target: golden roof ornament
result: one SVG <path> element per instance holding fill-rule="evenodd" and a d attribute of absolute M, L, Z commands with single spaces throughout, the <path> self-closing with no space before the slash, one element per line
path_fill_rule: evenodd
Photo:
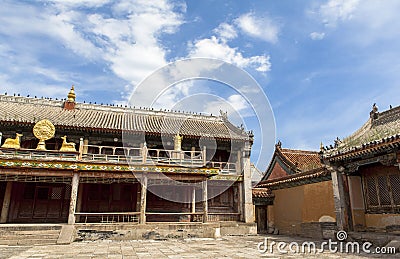
<path fill-rule="evenodd" d="M 20 140 L 21 136 L 23 136 L 22 134 L 16 133 L 16 135 L 15 139 L 11 138 L 7 138 L 4 143 L 1 147 L 4 148 L 9 148 L 20 149 Z"/>
<path fill-rule="evenodd" d="M 67 96 L 68 97 L 67 101 L 70 102 L 75 102 L 76 96 L 74 89 L 74 85 L 72 85 L 71 89 Z"/>
<path fill-rule="evenodd" d="M 34 127 L 33 128 L 33 132 L 34 136 L 40 140 L 36 149 L 39 150 L 47 150 L 45 144 L 45 140 L 47 140 L 53 138 L 55 133 L 55 127 L 49 120 L 45 119 L 36 123 Z"/>
<path fill-rule="evenodd" d="M 59 151 L 62 152 L 76 152 L 75 145 L 75 143 L 71 142 L 67 142 L 67 136 L 62 137 L 60 138 L 63 139 L 62 147 L 61 147 Z"/>
<path fill-rule="evenodd" d="M 181 145 L 183 137 L 184 136 L 180 136 L 178 132 L 177 134 L 174 138 L 174 150 L 177 151 L 181 151 Z"/>

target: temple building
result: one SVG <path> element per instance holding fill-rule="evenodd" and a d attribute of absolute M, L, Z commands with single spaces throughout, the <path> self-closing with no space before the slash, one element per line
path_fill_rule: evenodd
<path fill-rule="evenodd" d="M 337 138 L 332 145 L 324 147 L 321 142 L 320 152 L 284 149 L 278 141 L 272 160 L 261 181 L 253 189 L 253 202 L 255 206 L 255 216 L 259 232 L 278 233 L 315 237 L 332 238 L 335 231 L 342 230 L 348 231 L 353 239 L 362 241 L 366 237 L 357 233 L 372 232 L 384 235 L 387 241 L 400 230 L 400 106 L 381 112 L 374 103 L 368 121 L 351 135 L 341 140 Z M 380 242 L 385 239 L 378 235 L 374 242 Z"/>
<path fill-rule="evenodd" d="M 368 120 L 363 126 L 348 137 L 342 140 L 338 139 L 328 147 L 321 147 L 321 157 L 324 163 L 332 173 L 332 179 L 337 223 L 339 229 L 358 231 L 397 232 L 400 227 L 400 106 L 385 111 L 379 112 L 377 106 L 374 104 Z"/>
<path fill-rule="evenodd" d="M 255 206 L 255 213 L 258 230 L 261 233 L 275 233 L 306 236 L 306 237 L 321 238 L 325 230 L 330 230 L 334 229 L 335 216 L 335 210 L 333 198 L 333 192 L 330 172 L 322 165 L 318 152 L 282 148 L 280 141 L 275 145 L 275 151 L 271 161 L 262 179 L 253 189 L 253 202 Z"/>
<path fill-rule="evenodd" d="M 118 106 L 76 102 L 76 96 L 73 86 L 66 100 L 60 100 L 4 95 L 0 95 L 0 187 L 1 223 L 68 223 L 72 225 L 94 223 L 114 223 L 145 224 L 151 222 L 179 222 L 184 223 L 235 222 L 254 223 L 252 207 L 250 156 L 253 134 L 231 124 L 223 113 L 219 116 L 200 115 L 191 113 L 159 111 Z"/>

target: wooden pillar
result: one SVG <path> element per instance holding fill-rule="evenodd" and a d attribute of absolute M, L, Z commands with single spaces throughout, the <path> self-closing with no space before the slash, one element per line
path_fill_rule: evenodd
<path fill-rule="evenodd" d="M 203 196 L 203 223 L 207 222 L 208 214 L 208 198 L 207 183 L 207 179 L 202 182 Z"/>
<path fill-rule="evenodd" d="M 144 164 L 146 163 L 147 159 L 148 150 L 146 145 L 143 145 L 142 149 L 141 147 L 142 162 Z"/>
<path fill-rule="evenodd" d="M 83 184 L 81 183 L 78 190 L 77 203 L 76 208 L 76 212 L 81 212 L 82 205 L 83 193 Z M 76 215 L 75 220 L 79 222 L 80 217 Z"/>
<path fill-rule="evenodd" d="M 74 172 L 72 180 L 72 185 L 71 194 L 69 211 L 68 224 L 74 224 L 75 222 L 75 216 L 74 214 L 76 210 L 77 198 L 79 183 L 79 174 L 76 172 Z"/>
<path fill-rule="evenodd" d="M 331 173 L 332 178 L 333 190 L 335 209 L 337 226 L 339 230 L 348 230 L 348 228 L 346 218 L 346 205 L 344 189 L 343 177 L 341 173 L 335 170 L 334 169 Z"/>
<path fill-rule="evenodd" d="M 141 196 L 141 186 L 140 182 L 137 182 L 136 185 L 137 185 L 136 190 L 136 202 L 135 207 L 137 212 L 140 212 L 140 208 Z"/>
<path fill-rule="evenodd" d="M 205 145 L 203 148 L 203 155 L 202 153 L 203 159 L 203 165 L 206 165 L 208 161 L 207 160 L 207 154 L 206 149 L 207 149 Z"/>
<path fill-rule="evenodd" d="M 147 178 L 147 174 L 143 174 L 141 184 L 141 190 L 140 209 L 140 224 L 145 224 L 146 222 L 146 214 L 145 216 L 146 210 L 146 206 L 147 188 L 147 183 L 148 179 Z"/>
<path fill-rule="evenodd" d="M 240 221 L 244 221 L 244 208 L 243 191 L 243 182 L 238 182 L 238 187 L 237 185 L 238 193 L 238 213 L 240 213 Z"/>
<path fill-rule="evenodd" d="M 243 159 L 243 180 L 242 185 L 243 183 L 242 192 L 242 199 L 244 219 L 244 222 L 249 223 L 251 223 L 255 221 L 254 213 L 253 208 L 252 195 L 251 174 L 251 164 L 249 155 L 246 155 Z M 247 151 L 245 150 L 245 152 L 249 152 Z"/>
<path fill-rule="evenodd" d="M 87 154 L 88 152 L 88 148 L 89 140 L 85 138 L 83 141 L 83 154 Z"/>
<path fill-rule="evenodd" d="M 194 187 L 192 187 L 192 193 L 191 197 L 192 195 L 191 208 L 191 212 L 194 213 L 196 212 L 196 188 Z"/>
<path fill-rule="evenodd" d="M 13 182 L 10 181 L 8 182 L 7 183 L 4 198 L 2 206 L 1 214 L 0 223 L 5 223 L 7 222 L 9 209 L 11 196 L 12 184 Z"/>
<path fill-rule="evenodd" d="M 83 149 L 83 145 L 84 141 L 83 143 L 83 138 L 80 138 L 79 147 L 79 152 L 78 150 L 79 154 L 78 159 L 80 160 L 82 159 Z"/>
<path fill-rule="evenodd" d="M 364 230 L 365 226 L 366 226 L 365 213 L 364 199 L 362 187 L 362 181 L 361 176 L 348 176 L 349 195 L 350 201 L 351 212 L 353 228 L 356 231 Z"/>

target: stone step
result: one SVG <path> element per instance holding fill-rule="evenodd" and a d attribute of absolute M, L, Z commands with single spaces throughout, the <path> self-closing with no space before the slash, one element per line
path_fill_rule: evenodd
<path fill-rule="evenodd" d="M 14 234 L 16 235 L 8 235 L 0 236 L 0 240 L 16 240 L 33 239 L 41 239 L 45 240 L 50 239 L 57 239 L 59 235 L 33 235 L 35 234 L 29 235 L 20 235 Z"/>
<path fill-rule="evenodd" d="M 45 245 L 56 244 L 57 239 L 22 239 L 18 240 L 16 239 L 14 240 L 0 240 L 0 245 L 40 245 Z"/>
<path fill-rule="evenodd" d="M 62 226 L 63 225 L 57 224 L 6 224 L 4 225 L 0 224 L 0 232 L 3 231 L 33 231 L 38 230 L 42 231 L 47 230 L 60 230 Z"/>
<path fill-rule="evenodd" d="M 60 234 L 61 229 L 62 225 L 44 224 L 38 224 L 40 225 L 30 224 L 25 225 L 21 224 L 8 224 L 6 225 L 0 225 L 0 245 L 37 245 L 56 244 L 58 238 Z"/>
<path fill-rule="evenodd" d="M 33 231 L 29 230 L 22 230 L 18 231 L 15 230 L 11 231 L 0 231 L 0 235 L 7 234 L 5 235 L 10 234 L 26 235 L 39 234 L 51 235 L 54 234 L 54 235 L 57 234 L 57 236 L 60 232 L 60 230 L 37 230 Z"/>

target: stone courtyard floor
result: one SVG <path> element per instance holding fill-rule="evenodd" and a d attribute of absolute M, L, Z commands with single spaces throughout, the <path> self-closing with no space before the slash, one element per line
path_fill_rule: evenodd
<path fill-rule="evenodd" d="M 256 236 L 229 236 L 216 239 L 184 239 L 182 240 L 174 239 L 162 241 L 146 240 L 139 240 L 117 241 L 105 240 L 86 242 L 75 242 L 69 245 L 47 245 L 25 246 L 0 246 L 0 258 L 154 258 L 158 259 L 165 258 L 207 258 L 211 259 L 218 258 L 400 258 L 400 253 L 388 255 L 345 253 L 335 253 L 327 251 L 320 253 L 296 253 L 290 252 L 286 254 L 280 253 L 275 245 L 272 252 L 260 252 L 257 247 L 263 250 L 266 238 L 268 246 L 274 242 L 283 242 L 287 244 L 284 249 L 289 250 L 288 245 L 293 242 L 292 248 L 296 250 L 296 244 L 300 245 L 304 242 L 310 242 L 314 240 L 282 236 L 258 235 Z M 320 242 L 316 244 L 318 249 L 320 246 Z M 373 247 L 370 251 L 374 251 Z"/>

